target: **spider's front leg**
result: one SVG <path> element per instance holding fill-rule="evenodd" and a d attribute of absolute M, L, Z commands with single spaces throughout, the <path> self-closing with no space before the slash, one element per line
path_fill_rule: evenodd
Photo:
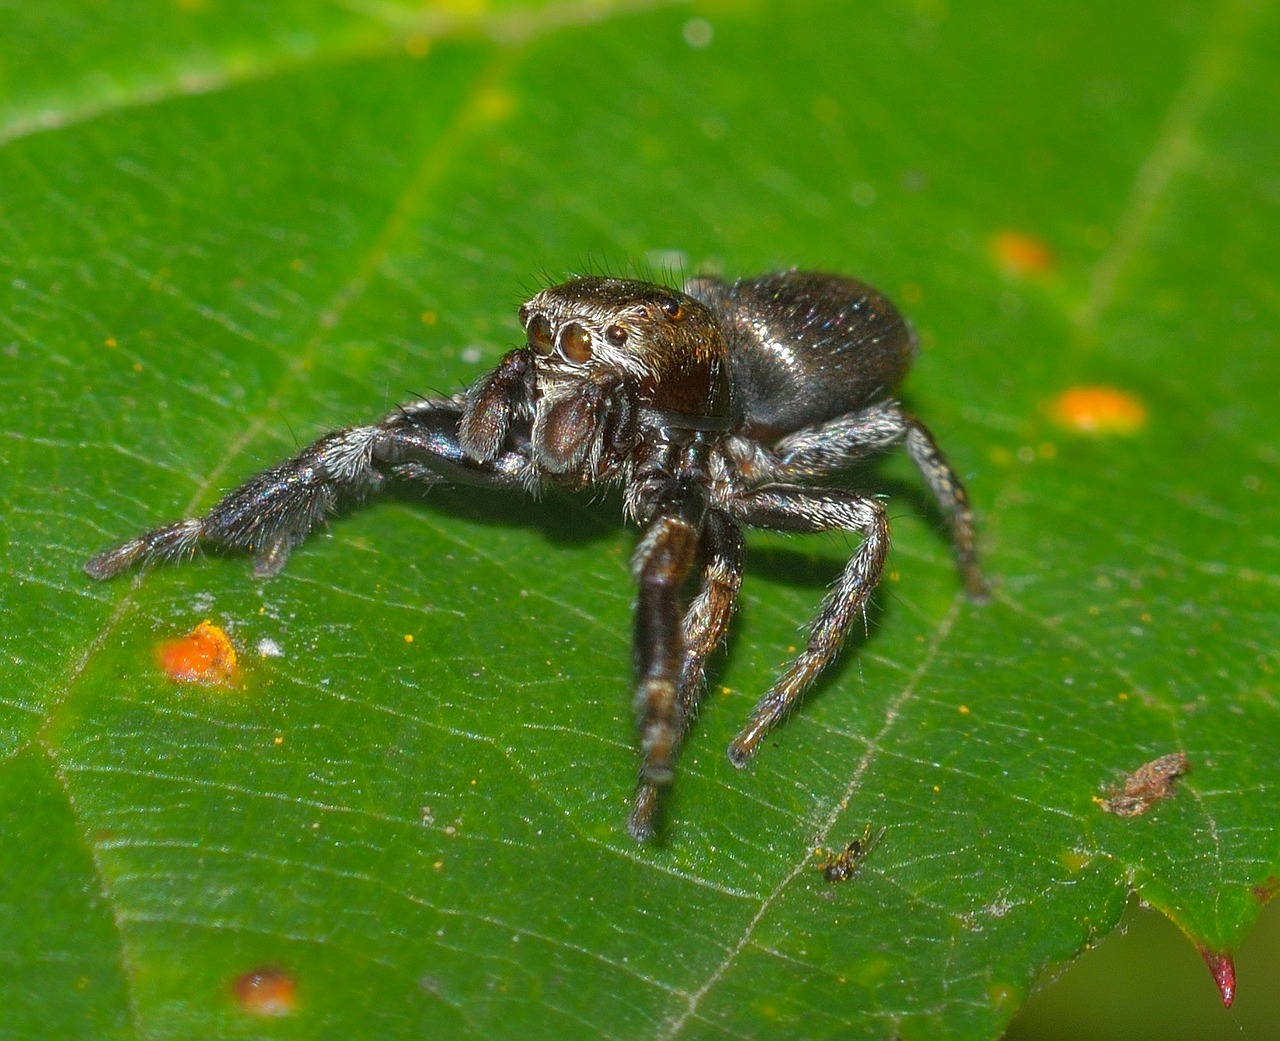
<path fill-rule="evenodd" d="M 694 564 L 707 510 L 705 495 L 697 480 L 672 478 L 663 483 L 648 511 L 651 520 L 633 555 L 632 568 L 638 587 L 633 648 L 636 677 L 634 703 L 642 748 L 642 782 L 660 787 L 670 784 L 674 773 L 674 758 L 684 726 L 680 694 L 681 678 L 684 665 L 680 592 Z M 633 813 L 630 827 L 634 837 L 643 840 L 652 834 L 652 812 L 646 816 Z"/>
<path fill-rule="evenodd" d="M 678 709 L 672 722 L 671 756 L 677 752 L 695 715 L 705 687 L 706 661 L 722 641 L 736 606 L 743 573 L 744 546 L 740 527 L 726 514 L 712 508 L 706 515 L 700 549 L 703 560 L 699 592 L 686 611 L 682 627 L 683 661 L 679 683 Z M 657 809 L 662 786 L 644 771 L 638 783 L 628 827 L 633 837 L 642 841 L 652 836 L 656 828 Z"/>
<path fill-rule="evenodd" d="M 157 528 L 93 557 L 84 567 L 91 578 L 106 579 L 134 566 L 179 559 L 194 553 L 200 544 L 247 549 L 255 554 L 254 575 L 264 578 L 279 573 L 290 553 L 343 497 L 359 498 L 380 489 L 387 475 L 434 483 L 445 480 L 508 488 L 527 488 L 537 481 L 523 448 L 517 443 L 481 462 L 470 455 L 459 441 L 458 432 L 465 406 L 453 399 L 427 399 L 396 410 L 377 424 L 347 428 L 320 437 L 291 459 L 260 472 L 221 498 L 206 515 Z"/>
<path fill-rule="evenodd" d="M 777 724 L 837 654 L 855 619 L 864 612 L 869 598 L 882 577 L 889 546 L 889 531 L 885 509 L 877 498 L 839 489 L 810 489 L 773 486 L 751 492 L 735 500 L 735 514 L 745 524 L 786 532 L 808 533 L 839 529 L 861 533 L 863 541 L 824 600 L 809 630 L 807 646 L 789 665 L 782 676 L 757 704 L 748 723 L 731 744 L 727 753 L 734 766 L 742 767 L 754 755 L 765 736 Z"/>

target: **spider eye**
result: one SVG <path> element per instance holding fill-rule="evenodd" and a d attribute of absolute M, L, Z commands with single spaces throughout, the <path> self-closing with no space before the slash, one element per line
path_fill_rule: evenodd
<path fill-rule="evenodd" d="M 605 338 L 614 346 L 620 347 L 626 343 L 628 336 L 627 331 L 622 325 L 609 325 L 605 330 Z"/>
<path fill-rule="evenodd" d="M 592 346 L 590 333 L 578 323 L 573 322 L 566 325 L 563 329 L 560 336 L 560 352 L 565 359 L 576 364 L 586 363 L 592 356 Z"/>
<path fill-rule="evenodd" d="M 537 314 L 528 320 L 526 328 L 528 345 L 541 355 L 545 356 L 551 354 L 553 347 L 553 335 L 551 325 L 548 319 L 543 314 Z"/>
<path fill-rule="evenodd" d="M 684 310 L 682 302 L 677 298 L 671 297 L 663 300 L 660 306 L 664 313 L 671 319 L 675 321 L 681 320 L 684 316 Z"/>

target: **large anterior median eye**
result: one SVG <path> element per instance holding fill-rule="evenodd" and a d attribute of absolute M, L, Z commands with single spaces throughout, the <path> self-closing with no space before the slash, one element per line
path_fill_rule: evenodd
<path fill-rule="evenodd" d="M 566 325 L 562 330 L 560 336 L 560 351 L 565 359 L 576 364 L 586 363 L 592 356 L 592 345 L 590 333 L 578 323 L 573 322 Z"/>
<path fill-rule="evenodd" d="M 551 354 L 553 347 L 553 337 L 551 325 L 548 319 L 542 314 L 535 314 L 528 322 L 526 328 L 528 345 L 534 349 L 538 354 L 545 356 Z"/>

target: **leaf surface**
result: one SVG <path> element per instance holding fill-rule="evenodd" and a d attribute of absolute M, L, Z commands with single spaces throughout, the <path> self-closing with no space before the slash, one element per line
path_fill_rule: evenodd
<path fill-rule="evenodd" d="M 1275 387 L 1280 133 L 1269 103 L 1280 57 L 1275 8 L 1243 4 L 985 5 L 790 3 L 130 3 L 87 9 L 72 3 L 0 6 L 0 492 L 6 505 L 0 730 L 6 894 L 0 903 L 10 1037 L 994 1037 L 1040 975 L 1112 928 L 1132 888 L 1214 954 L 1237 948 L 1280 873 L 1276 626 L 1280 605 Z M 146 527 L 204 510 L 227 488 L 322 432 L 467 384 L 518 338 L 515 307 L 545 279 L 584 269 L 749 273 L 792 265 L 849 271 L 882 286 L 913 316 L 924 349 L 904 392 L 969 482 L 996 599 L 982 608 L 965 602 L 935 517 L 902 458 L 857 477 L 890 495 L 895 550 L 868 629 L 745 772 L 722 753 L 850 553 L 851 539 L 750 535 L 742 611 L 684 755 L 663 843 L 638 848 L 623 827 L 637 759 L 629 707 L 630 547 L 616 498 L 552 494 L 537 503 L 466 490 L 394 494 L 339 518 L 268 583 L 233 556 L 94 585 L 79 570 L 87 556 Z M 243 664 L 235 690 L 172 684 L 156 667 L 155 646 L 210 619 L 229 632 Z M 1143 763 L 1180 750 L 1192 771 L 1141 817 L 1107 815 L 1098 802 Z M 856 839 L 868 821 L 887 831 L 853 881 L 832 887 L 813 868 L 812 849 Z M 243 997 L 266 969 L 288 982 L 271 1018 Z M 1094 386 L 1121 396 L 1061 397 Z"/>

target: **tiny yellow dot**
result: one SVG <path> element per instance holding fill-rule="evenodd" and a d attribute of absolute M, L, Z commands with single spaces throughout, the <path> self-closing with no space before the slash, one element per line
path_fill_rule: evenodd
<path fill-rule="evenodd" d="M 963 715 L 967 715 L 971 712 L 968 706 L 963 704 L 958 707 L 958 711 Z"/>
<path fill-rule="evenodd" d="M 284 737 L 281 735 L 276 735 L 273 739 L 273 744 L 277 746 L 284 744 Z"/>
<path fill-rule="evenodd" d="M 414 643 L 414 636 L 411 634 L 405 634 L 403 638 L 405 643 Z"/>
<path fill-rule="evenodd" d="M 108 337 L 104 340 L 104 344 L 107 348 L 112 349 L 117 346 L 117 340 L 113 337 Z"/>
<path fill-rule="evenodd" d="M 438 315 L 436 311 L 432 310 L 424 310 L 421 315 L 421 320 L 424 325 L 433 326 L 438 322 Z"/>

